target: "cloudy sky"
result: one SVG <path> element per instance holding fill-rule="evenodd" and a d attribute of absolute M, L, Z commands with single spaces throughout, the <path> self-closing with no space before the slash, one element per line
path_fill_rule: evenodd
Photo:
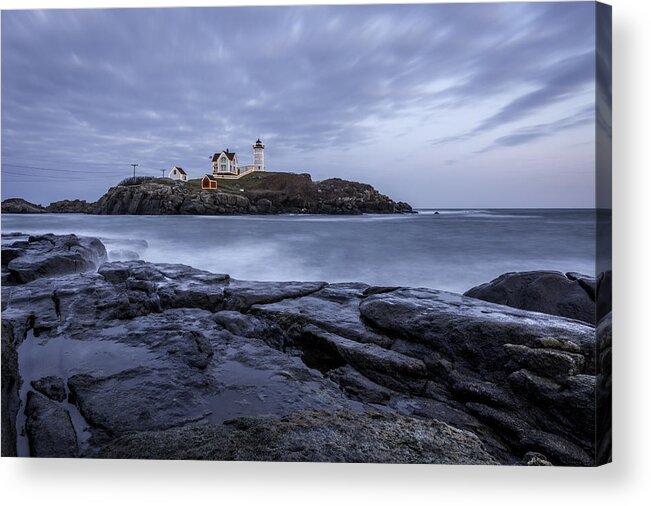
<path fill-rule="evenodd" d="M 595 121 L 595 10 L 593 2 L 579 3 L 535 3 L 280 7 L 106 10 L 4 11 L 2 15 L 2 198 L 19 197 L 42 203 L 65 198 L 97 199 L 106 189 L 131 173 L 130 163 L 139 163 L 139 174 L 158 175 L 175 164 L 184 167 L 193 178 L 210 171 L 210 154 L 226 148 L 236 151 L 241 164 L 252 163 L 251 144 L 259 137 L 266 143 L 267 170 L 309 172 L 315 180 L 336 176 L 370 183 L 388 195 L 420 207 L 594 207 Z"/>

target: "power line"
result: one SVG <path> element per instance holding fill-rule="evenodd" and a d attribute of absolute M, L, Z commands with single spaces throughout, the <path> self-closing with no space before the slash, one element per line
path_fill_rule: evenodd
<path fill-rule="evenodd" d="M 23 168 L 48 173 L 59 173 L 82 174 L 93 177 L 111 177 L 109 176 L 120 177 L 120 173 L 124 174 L 124 169 L 116 171 L 100 171 L 91 169 L 87 170 L 62 169 L 58 169 L 43 167 L 39 167 L 28 165 L 22 165 L 3 163 L 2 173 L 11 174 L 15 174 L 38 177 L 45 177 L 41 174 L 34 174 L 26 171 L 10 172 L 15 168 Z M 145 171 L 153 171 L 158 169 L 145 169 Z M 9 167 L 9 169 L 3 167 Z"/>
<path fill-rule="evenodd" d="M 41 180 L 9 180 L 5 181 L 6 183 L 17 184 L 28 184 L 32 185 L 37 184 L 48 184 L 48 185 L 64 183 L 69 185 L 71 181 L 62 179 L 58 180 L 54 180 L 49 180 L 45 181 Z M 91 182 L 91 180 L 74 180 L 74 182 Z"/>
<path fill-rule="evenodd" d="M 41 171 L 54 171 L 59 172 L 82 173 L 114 173 L 120 169 L 115 169 L 99 171 L 91 169 L 89 170 L 79 170 L 60 168 L 49 168 L 33 166 L 15 164 L 7 163 L 2 163 L 3 168 L 5 166 L 16 168 L 22 168 Z"/>
<path fill-rule="evenodd" d="M 2 169 L 2 176 L 22 176 L 30 178 L 45 179 L 60 179 L 64 178 L 69 180 L 82 179 L 86 179 L 90 180 L 97 179 L 121 177 L 119 174 L 99 174 L 87 173 L 83 176 L 70 176 L 68 175 L 58 176 L 54 174 L 55 170 L 51 173 L 32 173 L 19 171 L 15 171 L 11 169 Z"/>
<path fill-rule="evenodd" d="M 24 177 L 20 175 L 15 174 L 7 175 L 2 177 L 3 181 L 7 182 L 11 182 L 21 180 L 36 182 L 41 181 L 47 182 L 52 181 L 65 180 L 71 182 L 91 182 L 95 181 L 100 182 L 104 182 L 108 184 L 112 181 L 117 181 L 121 178 L 113 178 L 109 179 L 105 178 L 74 178 L 64 177 L 60 178 L 54 177 Z"/>
<path fill-rule="evenodd" d="M 42 171 L 57 172 L 84 173 L 82 174 L 113 174 L 125 171 L 123 169 L 118 169 L 98 170 L 92 169 L 84 170 L 80 170 L 61 168 L 42 167 L 30 165 L 24 165 L 8 163 L 3 162 L 2 164 L 3 168 L 5 166 L 15 168 L 23 168 Z M 147 170 L 155 171 L 160 170 L 150 167 L 145 167 L 142 169 Z"/>
<path fill-rule="evenodd" d="M 99 178 L 104 177 L 120 177 L 121 173 L 95 173 L 91 171 L 87 172 L 75 172 L 55 171 L 57 170 L 40 172 L 22 171 L 18 171 L 6 168 L 2 168 L 2 174 L 14 174 L 38 177 L 54 176 L 59 177 L 68 177 L 73 178 L 81 176 L 86 176 Z"/>
<path fill-rule="evenodd" d="M 81 165 L 92 165 L 106 167 L 124 167 L 125 164 L 128 165 L 128 162 L 124 161 L 118 162 L 103 162 L 95 161 L 77 160 L 70 162 Z M 34 163 L 35 164 L 40 165 L 41 163 L 45 164 L 53 162 L 51 159 L 43 160 L 30 157 L 30 164 Z M 64 160 L 63 162 L 68 162 Z"/>

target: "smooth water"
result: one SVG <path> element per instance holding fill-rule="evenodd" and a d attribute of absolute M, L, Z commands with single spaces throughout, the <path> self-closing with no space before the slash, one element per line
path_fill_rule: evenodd
<path fill-rule="evenodd" d="M 181 263 L 247 280 L 288 280 L 361 281 L 376 285 L 428 287 L 460 292 L 492 279 L 504 272 L 541 269 L 580 272 L 593 275 L 595 268 L 595 212 L 591 210 L 510 210 L 443 210 L 438 212 L 422 210 L 416 215 L 323 216 L 318 215 L 240 216 L 103 216 L 72 214 L 2 215 L 2 232 L 48 233 L 89 235 L 104 239 L 108 250 L 129 249 L 129 244 L 119 243 L 124 239 L 146 240 L 150 246 L 139 254 L 143 260 L 155 262 Z"/>

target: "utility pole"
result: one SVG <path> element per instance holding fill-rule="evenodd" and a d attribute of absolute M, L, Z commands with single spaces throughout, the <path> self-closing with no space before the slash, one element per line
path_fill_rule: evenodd
<path fill-rule="evenodd" d="M 130 164 L 133 168 L 133 176 L 135 179 L 136 175 L 136 166 L 137 168 L 138 164 Z"/>
<path fill-rule="evenodd" d="M 162 173 L 162 176 L 164 179 L 165 175 L 165 169 L 161 169 Z"/>

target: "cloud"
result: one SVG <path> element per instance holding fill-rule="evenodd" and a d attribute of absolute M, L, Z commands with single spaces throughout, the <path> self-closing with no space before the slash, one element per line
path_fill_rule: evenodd
<path fill-rule="evenodd" d="M 493 143 L 475 152 L 482 153 L 501 147 L 512 147 L 532 142 L 543 137 L 555 135 L 566 130 L 585 125 L 595 125 L 595 106 L 589 106 L 569 116 L 547 123 L 530 126 L 518 129 L 507 135 L 501 136 L 494 140 Z"/>
<path fill-rule="evenodd" d="M 594 61 L 594 22 L 590 21 L 594 6 L 588 3 L 404 5 L 19 11 L 2 12 L 2 162 L 43 167 L 114 171 L 93 182 L 69 180 L 67 185 L 39 186 L 39 200 L 74 196 L 94 198 L 130 171 L 129 162 L 139 162 L 142 173 L 156 174 L 175 163 L 189 168 L 194 177 L 207 170 L 210 153 L 228 147 L 241 153 L 246 164 L 252 140 L 262 137 L 277 168 L 308 166 L 327 175 L 342 152 L 352 179 L 357 169 L 379 166 L 392 154 L 397 138 L 405 145 L 443 137 L 467 141 L 513 122 L 541 123 L 536 115 L 560 100 L 568 100 L 591 83 L 590 61 Z M 2 184 L 3 196 L 31 191 L 18 177 L 7 174 Z M 436 150 L 415 162 L 423 171 Z M 466 111 L 487 111 L 482 120 Z M 37 179 L 26 169 L 22 179 Z"/>
<path fill-rule="evenodd" d="M 461 134 L 449 136 L 433 140 L 434 144 L 458 141 L 464 141 L 496 129 L 527 117 L 539 111 L 580 93 L 588 87 L 594 88 L 595 76 L 595 56 L 594 51 L 588 51 L 583 53 L 569 57 L 538 70 L 538 75 L 534 80 L 536 88 L 532 91 L 525 93 L 510 101 L 495 113 L 480 122 L 473 128 Z"/>

